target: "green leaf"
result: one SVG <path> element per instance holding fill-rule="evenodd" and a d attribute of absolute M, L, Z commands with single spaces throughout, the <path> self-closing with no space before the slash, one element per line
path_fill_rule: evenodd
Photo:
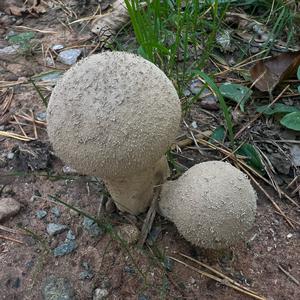
<path fill-rule="evenodd" d="M 214 143 L 216 142 L 214 141 L 223 142 L 225 138 L 225 130 L 224 126 L 220 126 L 216 128 L 213 132 L 209 140 L 209 142 L 213 144 Z"/>
<path fill-rule="evenodd" d="M 297 112 L 293 112 L 286 115 L 280 120 L 280 123 L 284 126 L 288 128 L 296 131 L 300 131 L 300 113 L 299 111 Z"/>
<path fill-rule="evenodd" d="M 277 103 L 272 106 L 274 107 L 268 107 L 268 105 L 265 105 L 257 107 L 255 111 L 260 112 L 266 115 L 270 115 L 268 116 L 278 113 L 283 113 L 285 114 L 294 112 L 298 112 L 300 111 L 297 107 L 293 106 L 289 106 L 282 103 Z"/>
<path fill-rule="evenodd" d="M 246 161 L 248 165 L 260 172 L 264 171 L 264 167 L 262 163 L 259 155 L 257 151 L 253 145 L 246 143 L 240 147 L 236 153 L 243 156 L 247 157 L 247 159 Z"/>
<path fill-rule="evenodd" d="M 238 103 L 240 106 L 241 111 L 244 112 L 244 108 L 245 104 L 249 99 L 252 93 L 252 90 L 248 88 L 238 84 L 227 83 L 223 83 L 219 88 L 222 95 L 227 98 Z"/>
<path fill-rule="evenodd" d="M 22 32 L 24 33 L 15 34 L 9 37 L 8 40 L 10 43 L 17 44 L 21 46 L 21 48 L 27 48 L 31 39 L 34 38 L 35 34 L 36 33 L 30 32 Z"/>

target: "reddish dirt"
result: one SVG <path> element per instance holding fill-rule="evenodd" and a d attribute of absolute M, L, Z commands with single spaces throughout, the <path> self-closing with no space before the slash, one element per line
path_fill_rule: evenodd
<path fill-rule="evenodd" d="M 6 300 L 43 299 L 41 290 L 46 278 L 51 274 L 69 279 L 75 291 L 75 300 L 92 299 L 94 289 L 98 287 L 106 288 L 109 292 L 107 299 L 138 299 L 142 294 L 149 299 L 248 299 L 247 296 L 201 275 L 175 262 L 170 271 L 166 271 L 158 259 L 162 254 L 188 262 L 178 254 L 183 253 L 208 264 L 233 279 L 268 299 L 296 300 L 300 298 L 300 287 L 280 270 L 279 265 L 295 278 L 300 279 L 299 231 L 291 228 L 282 217 L 277 214 L 269 201 L 263 194 L 259 193 L 256 223 L 249 234 L 249 240 L 223 252 L 210 252 L 193 246 L 180 237 L 174 225 L 157 216 L 154 223 L 161 231 L 154 245 L 142 247 L 135 245 L 129 249 L 134 261 L 119 242 L 113 239 L 109 233 L 104 234 L 99 238 L 92 238 L 82 227 L 82 217 L 65 207 L 50 201 L 48 195 L 54 195 L 92 215 L 97 216 L 100 203 L 99 196 L 103 187 L 92 178 L 66 175 L 62 172 L 63 164 L 51 154 L 45 128 L 41 127 L 38 131 L 38 139 L 45 144 L 27 143 L 13 139 L 0 137 L 0 153 L 5 155 L 10 152 L 15 152 L 14 158 L 0 166 L 0 179 L 1 197 L 12 197 L 21 203 L 21 211 L 15 216 L 1 225 L 21 231 L 20 227 L 30 229 L 32 234 L 9 233 L 0 230 L 1 235 L 22 241 L 23 245 L 0 237 L 0 299 Z M 10 113 L 27 113 L 30 108 L 35 113 L 46 111 L 31 84 L 21 85 L 15 84 L 17 80 L 23 80 L 33 75 L 49 70 L 43 63 L 42 52 L 0 61 L 1 81 L 13 84 L 14 93 Z M 6 44 L 5 37 L 14 27 L 15 22 L 22 20 L 22 26 L 45 30 L 58 31 L 57 35 L 38 33 L 37 38 L 44 45 L 44 49 L 54 44 L 62 43 L 68 46 L 83 44 L 82 40 L 86 39 L 87 33 L 78 34 L 69 32 L 56 20 L 65 16 L 62 10 L 50 10 L 45 14 L 35 18 L 29 15 L 22 17 L 0 16 L 2 24 L 0 31 L 1 43 Z M 66 232 L 50 238 L 46 232 L 46 225 L 51 222 L 66 224 L 76 234 L 77 249 L 70 254 L 58 258 L 53 256 L 52 250 L 65 239 Z M 134 218 L 116 212 L 111 214 L 104 213 L 99 216 L 114 226 L 133 222 L 141 230 L 144 217 Z M 26 153 L 25 148 L 36 152 L 38 147 L 42 159 L 50 153 L 47 169 L 29 171 L 31 164 L 29 157 L 17 155 L 20 148 L 22 154 Z M 197 121 L 200 130 L 208 130 L 214 119 L 198 111 L 196 105 L 190 114 L 190 118 Z M 274 191 L 265 187 L 281 206 L 288 216 L 296 220 L 300 214 L 293 205 L 280 199 Z M 203 157 L 193 150 L 185 150 L 184 154 L 194 160 L 177 159 L 188 167 L 200 161 L 214 159 L 218 155 Z M 94 272 L 94 277 L 90 280 L 81 280 L 78 275 L 83 271 L 81 265 L 82 261 L 88 261 Z M 61 211 L 61 215 L 57 220 L 49 210 L 58 205 Z M 21 133 L 16 125 L 6 123 L 4 130 Z M 39 220 L 35 213 L 42 208 L 49 213 L 44 219 Z M 13 2 L 18 4 L 22 2 L 5 0 L 1 10 Z M 24 127 L 28 134 L 33 135 L 32 127 Z M 43 91 L 46 95 L 52 89 L 48 86 Z M 67 66 L 57 64 L 57 69 L 65 69 Z M 141 276 L 137 268 L 146 276 L 146 281 Z M 33 197 L 39 193 L 40 197 Z"/>

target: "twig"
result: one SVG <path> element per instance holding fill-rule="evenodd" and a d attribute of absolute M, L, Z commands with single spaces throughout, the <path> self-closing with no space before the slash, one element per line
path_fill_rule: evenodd
<path fill-rule="evenodd" d="M 32 110 L 30 110 L 31 115 L 32 119 L 33 126 L 35 139 L 39 139 L 38 138 L 37 130 L 35 122 L 34 114 Z"/>
<path fill-rule="evenodd" d="M 0 239 L 4 239 L 7 240 L 21 244 L 24 244 L 24 242 L 17 240 L 13 238 L 8 237 L 1 235 L 0 234 Z"/>
<path fill-rule="evenodd" d="M 222 278 L 227 280 L 229 282 L 249 292 L 253 294 L 258 295 L 258 294 L 238 283 L 229 277 L 215 269 L 193 258 L 181 253 L 178 254 L 192 261 L 209 270 L 217 275 Z"/>
<path fill-rule="evenodd" d="M 202 271 L 194 267 L 189 265 L 182 261 L 173 257 L 169 257 L 173 260 L 196 272 L 200 274 L 216 281 L 226 286 L 234 289 L 238 291 L 243 294 L 247 295 L 253 298 L 261 300 L 266 300 L 266 298 L 265 298 L 249 292 L 225 280 L 211 274 L 204 271 Z"/>
<path fill-rule="evenodd" d="M 294 277 L 287 271 L 282 267 L 283 266 L 278 265 L 278 268 L 288 277 L 295 283 L 299 286 L 300 284 L 298 280 Z"/>
<path fill-rule="evenodd" d="M 141 232 L 138 244 L 139 246 L 143 246 L 152 227 L 153 222 L 156 215 L 157 204 L 159 197 L 161 189 L 161 188 L 162 187 L 158 186 L 156 187 L 155 187 L 153 199 L 150 207 L 147 213 L 147 215 L 144 221 Z"/>

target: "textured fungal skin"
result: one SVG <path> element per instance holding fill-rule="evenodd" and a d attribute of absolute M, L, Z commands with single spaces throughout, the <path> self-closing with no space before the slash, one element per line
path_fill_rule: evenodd
<path fill-rule="evenodd" d="M 119 210 L 128 212 L 135 215 L 145 211 L 150 204 L 153 197 L 153 187 L 161 183 L 165 182 L 170 175 L 167 159 L 164 155 L 156 164 L 149 168 L 130 177 L 120 178 L 106 179 L 105 183 L 111 195 L 115 201 L 116 205 Z M 126 198 L 124 201 L 124 195 Z"/>
<path fill-rule="evenodd" d="M 48 130 L 49 137 L 55 151 L 62 159 L 83 174 L 99 176 L 103 178 L 122 177 L 130 176 L 153 165 L 160 159 L 174 139 L 177 132 L 181 116 L 180 102 L 176 91 L 171 82 L 162 71 L 153 64 L 138 56 L 123 52 L 106 52 L 88 57 L 69 69 L 55 87 L 50 99 L 47 112 Z"/>
<path fill-rule="evenodd" d="M 172 182 L 168 182 L 163 185 L 161 193 L 161 199 L 159 203 L 160 212 L 174 223 L 182 236 L 193 244 L 204 248 L 213 249 L 220 249 L 229 247 L 231 245 L 244 239 L 248 231 L 252 226 L 255 220 L 257 195 L 246 175 L 239 170 L 228 163 L 216 161 L 210 161 L 195 165 L 186 172 L 177 180 Z"/>
<path fill-rule="evenodd" d="M 47 111 L 48 134 L 54 150 L 59 157 L 82 174 L 99 176 L 107 183 L 114 199 L 118 203 L 123 203 L 125 208 L 127 201 L 135 203 L 132 199 L 143 194 L 143 184 L 148 191 L 146 199 L 139 199 L 148 203 L 153 193 L 154 169 L 174 139 L 179 126 L 181 115 L 180 102 L 176 91 L 172 83 L 160 69 L 150 62 L 136 55 L 124 52 L 105 52 L 94 55 L 82 60 L 67 71 L 54 89 L 50 99 Z M 136 214 L 142 211 L 138 208 L 133 206 L 128 211 Z M 125 183 L 119 187 L 113 183 Z M 149 180 L 145 177 L 148 172 Z"/>

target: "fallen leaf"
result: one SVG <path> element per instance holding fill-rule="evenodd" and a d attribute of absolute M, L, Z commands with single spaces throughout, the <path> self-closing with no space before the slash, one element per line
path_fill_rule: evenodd
<path fill-rule="evenodd" d="M 286 79 L 292 77 L 296 75 L 296 71 L 300 64 L 300 51 L 295 52 L 290 52 L 284 53 L 272 58 L 258 61 L 250 70 L 251 75 L 252 79 L 255 83 L 255 85 L 259 90 L 264 92 L 273 90 L 277 84 Z"/>
<path fill-rule="evenodd" d="M 266 105 L 260 106 L 256 108 L 256 111 L 264 114 L 265 115 L 271 115 L 279 113 L 284 114 L 300 111 L 297 107 L 293 106 L 286 105 L 282 103 L 277 103 L 272 106 L 273 107 L 268 107 L 268 105 Z"/>
<path fill-rule="evenodd" d="M 288 128 L 296 131 L 300 131 L 300 112 L 292 112 L 283 117 L 280 121 L 280 123 L 284 126 Z"/>
<path fill-rule="evenodd" d="M 243 156 L 247 157 L 246 161 L 248 165 L 260 172 L 262 172 L 264 171 L 264 167 L 261 160 L 260 156 L 254 146 L 250 144 L 246 143 L 245 143 L 238 149 L 236 153 Z"/>
<path fill-rule="evenodd" d="M 22 16 L 22 14 L 27 10 L 23 7 L 19 7 L 15 5 L 12 5 L 5 9 L 5 11 L 6 13 L 11 15 L 18 16 Z"/>
<path fill-rule="evenodd" d="M 245 104 L 249 99 L 252 93 L 252 90 L 244 86 L 237 84 L 227 83 L 223 83 L 219 88 L 219 89 L 221 93 L 224 97 L 232 100 L 238 103 L 240 107 L 242 112 L 244 112 L 244 108 Z"/>

